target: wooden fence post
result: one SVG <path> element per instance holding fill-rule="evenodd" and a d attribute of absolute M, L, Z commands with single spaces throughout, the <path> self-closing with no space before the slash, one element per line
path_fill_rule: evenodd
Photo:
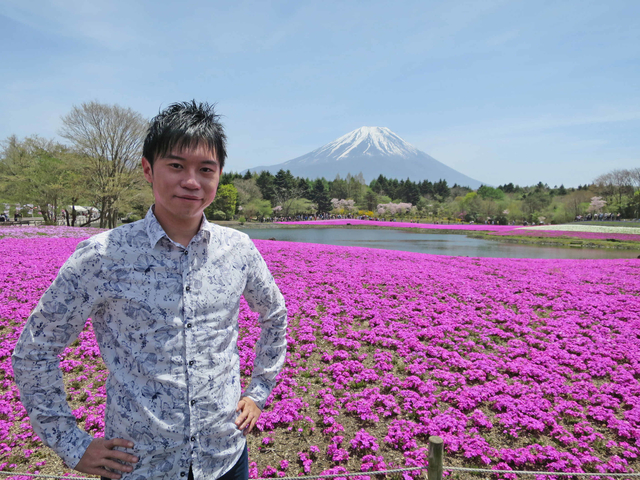
<path fill-rule="evenodd" d="M 443 439 L 438 436 L 429 436 L 429 443 L 428 466 L 428 480 L 442 480 L 443 470 Z"/>

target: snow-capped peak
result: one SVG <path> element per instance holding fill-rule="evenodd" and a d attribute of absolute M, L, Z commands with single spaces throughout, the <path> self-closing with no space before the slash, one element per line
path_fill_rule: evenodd
<path fill-rule="evenodd" d="M 473 188 L 479 187 L 481 183 L 456 171 L 414 147 L 385 127 L 365 127 L 355 130 L 321 147 L 301 156 L 276 165 L 252 168 L 254 172 L 268 171 L 274 174 L 280 170 L 288 170 L 294 175 L 312 179 L 324 177 L 330 179 L 337 175 L 345 176 L 363 173 L 366 183 L 382 175 L 390 178 L 403 179 L 410 178 L 414 181 L 428 179 L 433 182 L 443 179 L 452 184 L 468 185 Z"/>
<path fill-rule="evenodd" d="M 338 160 L 346 159 L 351 154 L 377 156 L 413 156 L 420 153 L 417 149 L 405 141 L 386 127 L 370 127 L 364 126 L 349 133 L 319 148 L 311 153 L 311 157 L 324 156 L 328 156 Z"/>

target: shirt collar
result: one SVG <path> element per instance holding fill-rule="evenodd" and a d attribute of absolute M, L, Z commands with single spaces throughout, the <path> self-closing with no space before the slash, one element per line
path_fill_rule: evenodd
<path fill-rule="evenodd" d="M 164 237 L 169 238 L 155 216 L 152 205 L 149 209 L 145 217 L 144 222 L 145 228 L 151 245 L 155 247 L 159 240 Z M 213 231 L 213 225 L 207 221 L 207 220 L 203 213 L 203 217 L 200 228 L 194 237 L 195 240 L 199 236 L 209 244 Z"/>

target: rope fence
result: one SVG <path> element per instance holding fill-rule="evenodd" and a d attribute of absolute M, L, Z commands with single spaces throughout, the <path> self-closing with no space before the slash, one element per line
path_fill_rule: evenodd
<path fill-rule="evenodd" d="M 567 472 L 535 471 L 503 470 L 497 470 L 473 468 L 447 466 L 443 466 L 443 439 L 438 436 L 430 436 L 429 443 L 428 465 L 424 466 L 402 468 L 379 471 L 374 471 L 347 473 L 285 477 L 264 478 L 250 479 L 254 480 L 305 480 L 344 477 L 384 475 L 389 474 L 420 470 L 427 470 L 427 480 L 443 480 L 443 471 L 494 474 L 501 473 L 519 475 L 532 475 L 590 477 L 608 477 L 628 479 L 633 478 L 640 478 L 640 473 L 609 473 L 605 472 L 599 473 Z M 12 477 L 24 477 L 80 480 L 96 480 L 97 477 L 83 477 L 37 474 L 0 471 L 0 475 Z"/>

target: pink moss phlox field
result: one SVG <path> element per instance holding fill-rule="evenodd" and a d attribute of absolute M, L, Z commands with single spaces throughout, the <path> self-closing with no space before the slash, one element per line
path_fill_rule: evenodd
<path fill-rule="evenodd" d="M 362 472 L 375 465 L 390 465 L 381 453 L 384 446 L 403 453 L 405 465 L 424 465 L 429 435 L 443 436 L 448 459 L 458 459 L 465 465 L 558 471 L 624 471 L 638 467 L 637 455 L 640 444 L 640 298 L 640 263 L 635 260 L 555 260 L 459 258 L 357 248 L 256 241 L 286 298 L 290 316 L 290 346 L 285 370 L 258 425 L 265 435 L 291 428 L 308 432 L 308 442 L 325 444 L 321 454 L 339 467 L 357 457 Z M 313 471 L 313 453 L 309 450 L 298 453 L 302 471 Z M 249 323 L 242 342 L 254 343 L 259 331 Z M 242 323 L 256 317 L 243 304 Z M 242 368 L 250 370 L 251 354 Z"/>
<path fill-rule="evenodd" d="M 638 229 L 639 234 L 619 233 L 605 233 L 570 231 L 544 230 L 543 226 L 532 230 L 512 225 L 503 226 L 499 225 L 471 224 L 428 224 L 403 222 L 378 221 L 350 219 L 340 219 L 338 220 L 327 220 L 292 222 L 278 222 L 282 224 L 295 225 L 328 225 L 341 226 L 345 225 L 379 227 L 412 228 L 435 230 L 460 231 L 480 231 L 487 232 L 492 235 L 509 236 L 526 236 L 547 238 L 566 237 L 572 237 L 590 240 L 603 240 L 612 239 L 627 242 L 640 242 L 640 229 Z"/>
<path fill-rule="evenodd" d="M 299 438 L 298 450 L 286 462 L 260 463 L 260 453 L 252 449 L 251 476 L 305 473 L 363 471 L 425 464 L 429 435 L 440 435 L 444 440 L 447 463 L 497 469 L 597 472 L 640 471 L 640 260 L 572 260 L 506 259 L 452 257 L 372 249 L 255 240 L 285 297 L 289 313 L 289 348 L 285 367 L 258 423 L 258 445 L 277 448 L 280 437 Z M 10 354 L 27 316 L 79 240 L 62 238 L 0 239 L 0 302 L 1 354 L 0 449 L 4 458 L 37 457 L 39 447 L 20 403 L 12 375 Z M 89 320 L 83 333 L 61 356 L 74 411 L 84 429 L 101 436 L 105 373 Z M 245 385 L 255 357 L 253 348 L 260 333 L 256 315 L 241 302 L 239 348 Z M 9 470 L 11 463 L 2 460 L 0 468 Z"/>
<path fill-rule="evenodd" d="M 10 238 L 22 238 L 45 237 L 70 238 L 86 238 L 106 230 L 102 229 L 85 227 L 47 226 L 25 226 L 17 225 L 15 226 L 0 226 L 0 239 L 5 237 Z"/>
<path fill-rule="evenodd" d="M 29 465 L 29 472 L 43 465 L 37 452 L 43 446 L 31 427 L 23 407 L 19 400 L 19 393 L 14 383 L 10 357 L 27 317 L 51 282 L 66 259 L 71 255 L 80 239 L 74 238 L 70 229 L 64 229 L 70 238 L 49 238 L 41 236 L 26 239 L 6 238 L 0 240 L 0 328 L 2 334 L 0 348 L 0 448 L 3 458 L 33 458 L 33 464 Z M 72 399 L 74 413 L 88 431 L 97 436 L 103 435 L 103 428 L 106 371 L 99 355 L 99 350 L 89 321 L 86 328 L 61 357 L 61 367 L 68 376 L 67 390 Z M 10 468 L 11 462 L 1 462 L 0 471 Z M 28 227 L 9 227 L 17 230 Z M 86 232 L 81 238 L 87 238 Z"/>

